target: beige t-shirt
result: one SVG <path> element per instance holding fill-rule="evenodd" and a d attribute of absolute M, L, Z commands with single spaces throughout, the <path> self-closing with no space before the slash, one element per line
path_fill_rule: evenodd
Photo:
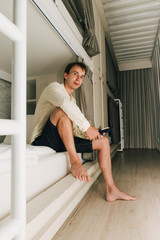
<path fill-rule="evenodd" d="M 31 141 L 32 142 L 40 135 L 48 119 L 56 107 L 60 107 L 66 114 L 72 122 L 73 124 L 73 135 L 78 137 L 85 138 L 86 138 L 86 134 L 85 133 L 90 126 L 90 124 L 81 111 L 77 105 L 75 100 L 72 96 L 70 97 L 66 90 L 64 86 L 64 84 L 60 84 L 57 82 L 53 82 L 48 85 L 43 91 L 38 102 L 35 113 L 34 126 Z"/>

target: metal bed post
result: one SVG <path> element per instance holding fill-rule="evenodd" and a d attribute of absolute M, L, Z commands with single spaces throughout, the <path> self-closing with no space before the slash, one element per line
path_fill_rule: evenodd
<path fill-rule="evenodd" d="M 118 104 L 119 108 L 119 114 L 120 128 L 120 146 L 118 150 L 119 151 L 123 151 L 124 149 L 124 134 L 123 119 L 123 114 L 122 107 L 122 103 L 120 99 L 114 99 L 114 102 L 115 100 Z"/>
<path fill-rule="evenodd" d="M 4 16 L 0 13 L 0 28 L 1 32 L 13 41 L 13 70 L 12 77 L 13 75 L 12 88 L 12 119 L 10 120 L 0 119 L 0 135 L 12 135 L 11 173 L 11 216 L 9 220 L 5 223 L 0 226 L 0 239 L 7 240 L 11 239 L 20 240 L 25 240 L 26 211 L 26 196 L 25 191 L 26 187 L 25 174 L 25 167 L 26 163 L 25 159 L 26 145 L 26 20 L 27 0 L 14 0 L 14 24 L 11 22 Z"/>

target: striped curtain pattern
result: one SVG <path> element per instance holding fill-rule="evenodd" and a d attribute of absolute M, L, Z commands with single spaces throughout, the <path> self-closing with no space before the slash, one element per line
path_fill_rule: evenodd
<path fill-rule="evenodd" d="M 155 92 L 157 91 L 157 87 L 152 77 L 152 69 L 140 69 L 142 70 L 125 71 L 119 73 L 119 88 L 120 98 L 122 102 L 123 106 L 124 131 L 125 148 L 153 148 L 153 149 L 157 148 L 158 120 L 158 107 L 155 96 Z"/>
<path fill-rule="evenodd" d="M 157 122 L 156 122 L 158 126 L 157 129 L 157 148 L 160 152 L 160 27 L 159 30 L 155 46 L 155 48 L 152 59 L 152 78 L 154 82 L 155 80 L 155 85 L 157 89 L 155 91 L 155 102 L 156 114 L 155 118 L 157 119 Z"/>
<path fill-rule="evenodd" d="M 154 49 L 152 59 L 152 69 L 145 69 L 126 71 L 118 73 L 118 80 L 119 98 L 121 99 L 123 106 L 124 132 L 125 148 L 147 148 L 158 149 L 160 152 L 160 27 L 158 27 L 157 35 Z"/>

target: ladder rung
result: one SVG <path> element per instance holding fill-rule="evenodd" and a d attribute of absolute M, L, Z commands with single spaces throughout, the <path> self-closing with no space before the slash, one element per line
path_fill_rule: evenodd
<path fill-rule="evenodd" d="M 0 31 L 9 38 L 14 41 L 16 41 L 21 40 L 22 36 L 22 35 L 20 31 L 16 25 L 14 24 L 4 16 L 4 15 L 0 13 Z"/>
<path fill-rule="evenodd" d="M 0 120 L 0 135 L 11 135 L 18 134 L 20 131 L 20 126 L 19 122 L 15 120 L 1 119 Z"/>

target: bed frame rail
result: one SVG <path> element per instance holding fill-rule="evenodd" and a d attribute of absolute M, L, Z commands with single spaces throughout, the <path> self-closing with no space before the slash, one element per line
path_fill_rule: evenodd
<path fill-rule="evenodd" d="M 25 173 L 25 165 L 26 137 L 26 22 L 27 0 L 15 0 L 13 9 L 14 23 L 7 19 L 4 15 L 0 14 L 0 31 L 9 38 L 13 41 L 13 55 L 12 86 L 12 120 L 0 119 L 0 135 L 12 135 L 12 152 L 11 157 L 12 161 L 11 166 L 11 213 L 10 220 L 4 223 L 0 227 L 0 239 L 7 240 L 13 239 L 18 240 L 25 240 L 26 211 L 26 197 L 25 190 L 26 186 Z"/>

